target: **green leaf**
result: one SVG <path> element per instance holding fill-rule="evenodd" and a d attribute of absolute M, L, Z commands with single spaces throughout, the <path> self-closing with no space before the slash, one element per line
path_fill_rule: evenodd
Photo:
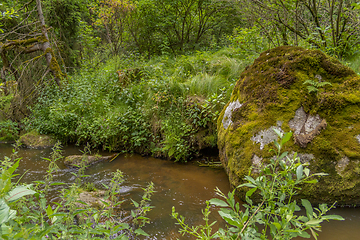
<path fill-rule="evenodd" d="M 323 220 L 321 219 L 313 219 L 305 223 L 306 225 L 315 226 L 319 225 L 322 221 L 323 223 Z"/>
<path fill-rule="evenodd" d="M 297 219 L 300 221 L 305 222 L 307 222 L 309 219 L 307 217 L 303 216 L 299 216 Z"/>
<path fill-rule="evenodd" d="M 230 210 L 226 209 L 221 209 L 223 210 L 218 211 L 219 215 L 229 224 L 235 226 L 241 227 L 242 225 L 241 223 L 236 220 L 238 219 L 234 219 L 232 215 L 230 214 Z"/>
<path fill-rule="evenodd" d="M 291 130 L 290 132 L 286 132 L 283 136 L 281 140 L 281 143 L 279 144 L 283 145 L 291 139 L 292 134 Z"/>
<path fill-rule="evenodd" d="M 50 205 L 49 204 L 46 210 L 47 215 L 49 216 L 53 214 L 53 211 Z"/>
<path fill-rule="evenodd" d="M 310 229 L 311 233 L 315 240 L 317 240 L 317 238 L 318 234 L 311 228 Z"/>
<path fill-rule="evenodd" d="M 174 149 L 173 147 L 169 149 L 168 154 L 170 158 L 175 152 L 175 147 Z"/>
<path fill-rule="evenodd" d="M 254 179 L 250 176 L 245 176 L 245 179 L 255 185 L 256 185 L 256 183 Z"/>
<path fill-rule="evenodd" d="M 80 200 L 76 200 L 78 201 L 74 201 L 82 204 L 85 206 L 87 206 L 89 205 L 85 202 Z"/>
<path fill-rule="evenodd" d="M 339 221 L 345 220 L 344 218 L 338 215 L 326 215 L 321 217 L 323 218 L 321 219 L 326 220 L 341 220 Z"/>
<path fill-rule="evenodd" d="M 0 224 L 2 224 L 8 221 L 10 212 L 10 208 L 3 199 L 0 199 Z"/>
<path fill-rule="evenodd" d="M 225 216 L 222 216 L 222 217 L 228 224 L 238 227 L 240 229 L 242 229 L 243 225 L 242 223 L 236 220 L 234 220 Z"/>
<path fill-rule="evenodd" d="M 311 204 L 308 200 L 304 199 L 301 199 L 302 203 L 302 204 L 305 208 L 306 209 L 307 217 L 311 220 L 313 217 L 313 209 Z"/>
<path fill-rule="evenodd" d="M 227 207 L 229 206 L 225 201 L 215 198 L 214 198 L 210 200 L 209 203 L 216 206 L 223 207 Z"/>
<path fill-rule="evenodd" d="M 131 199 L 130 199 L 136 208 L 139 207 L 139 204 L 135 201 Z"/>
<path fill-rule="evenodd" d="M 299 234 L 298 235 L 303 238 L 310 238 L 311 237 L 310 234 L 309 234 L 305 231 L 301 231 L 297 233 Z"/>
<path fill-rule="evenodd" d="M 311 171 L 307 168 L 304 168 L 304 172 L 307 178 L 309 176 L 310 172 Z"/>
<path fill-rule="evenodd" d="M 275 128 L 273 128 L 274 132 L 281 138 L 283 137 L 283 133 L 281 133 L 281 131 Z"/>
<path fill-rule="evenodd" d="M 275 223 L 271 223 L 279 230 L 281 230 L 282 227 L 280 226 L 282 225 L 276 222 L 273 222 Z"/>
<path fill-rule="evenodd" d="M 20 159 L 16 161 L 13 165 L 13 166 L 10 167 L 7 171 L 10 175 L 13 174 L 14 171 L 18 168 Z"/>
<path fill-rule="evenodd" d="M 279 201 L 282 202 L 285 200 L 286 196 L 285 192 L 284 194 L 283 192 L 280 196 Z"/>
<path fill-rule="evenodd" d="M 253 188 L 248 191 L 247 191 L 246 195 L 247 197 L 251 197 L 253 193 L 257 190 L 257 187 L 255 187 Z"/>
<path fill-rule="evenodd" d="M 12 228 L 4 224 L 1 224 L 1 231 L 2 235 L 7 235 L 11 233 Z"/>
<path fill-rule="evenodd" d="M 150 236 L 148 234 L 141 229 L 139 228 L 140 229 L 137 229 L 133 232 L 137 235 Z"/>
<path fill-rule="evenodd" d="M 66 183 L 58 182 L 54 182 L 49 185 L 51 186 L 62 185 Z"/>
<path fill-rule="evenodd" d="M 276 140 L 274 140 L 274 144 L 279 151 L 281 148 L 279 144 Z"/>
<path fill-rule="evenodd" d="M 257 187 L 253 184 L 249 183 L 245 183 L 240 185 L 236 188 L 240 188 L 245 186 L 246 187 L 254 188 Z"/>
<path fill-rule="evenodd" d="M 24 196 L 28 195 L 32 195 L 36 193 L 36 192 L 30 189 L 29 190 L 29 185 L 25 185 L 27 186 L 18 186 L 12 190 L 7 194 L 6 201 L 10 202 L 10 203 L 15 201 L 19 199 Z"/>
<path fill-rule="evenodd" d="M 280 155 L 278 159 L 282 159 L 289 154 L 288 153 L 286 150 L 285 152 L 284 152 Z"/>
<path fill-rule="evenodd" d="M 298 181 L 302 179 L 303 175 L 303 165 L 301 164 L 297 167 L 296 172 L 297 179 Z"/>

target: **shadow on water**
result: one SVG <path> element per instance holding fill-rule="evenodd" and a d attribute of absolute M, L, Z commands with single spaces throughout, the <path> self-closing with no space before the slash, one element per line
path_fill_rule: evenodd
<path fill-rule="evenodd" d="M 132 154 L 118 156 L 113 162 L 103 162 L 89 168 L 85 174 L 90 175 L 84 182 L 93 182 L 97 188 L 103 188 L 103 183 L 107 184 L 113 171 L 120 169 L 124 174 L 125 180 L 122 184 L 121 194 L 127 199 L 131 198 L 139 202 L 143 193 L 142 189 L 150 182 L 154 182 L 156 192 L 152 197 L 151 205 L 155 207 L 149 214 L 152 223 L 143 228 L 151 236 L 145 239 L 190 239 L 192 238 L 179 235 L 174 221 L 170 216 L 172 206 L 175 206 L 177 212 L 186 217 L 188 224 L 195 225 L 203 223 L 201 211 L 206 205 L 206 200 L 216 197 L 214 189 L 218 186 L 224 193 L 229 191 L 229 183 L 225 172 L 221 169 L 216 169 L 201 167 L 190 163 L 184 164 Z M 318 240 L 347 240 L 360 239 L 360 208 L 340 208 L 332 210 L 332 214 L 338 214 L 344 217 L 345 221 L 339 221 L 325 222 Z M 35 180 L 43 180 L 49 162 L 41 158 L 50 156 L 51 149 L 38 150 L 32 149 L 21 149 L 18 156 L 22 158 L 18 174 L 23 175 L 22 182 L 30 183 Z M 55 175 L 54 180 L 72 184 L 76 178 L 71 174 L 71 170 L 66 167 L 63 162 L 58 161 L 60 169 Z M 8 144 L 0 144 L 0 159 L 12 153 L 12 146 Z M 81 154 L 79 148 L 72 146 L 66 146 L 62 155 L 66 156 L 76 154 Z M 49 192 L 50 201 L 56 201 L 62 186 L 58 186 Z M 211 220 L 221 222 L 216 209 L 212 209 Z M 123 207 L 129 206 L 130 202 L 125 202 Z M 105 155 L 109 153 L 99 153 Z"/>

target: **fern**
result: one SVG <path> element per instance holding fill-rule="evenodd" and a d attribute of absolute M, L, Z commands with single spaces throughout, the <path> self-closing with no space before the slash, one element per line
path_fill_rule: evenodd
<path fill-rule="evenodd" d="M 320 82 L 312 80 L 308 79 L 310 80 L 306 80 L 303 84 L 309 84 L 309 86 L 307 86 L 308 92 L 311 93 L 313 92 L 318 93 L 319 91 L 319 89 L 317 88 L 323 87 L 327 85 L 331 85 L 329 86 L 333 85 L 329 82 L 323 81 L 325 82 Z"/>

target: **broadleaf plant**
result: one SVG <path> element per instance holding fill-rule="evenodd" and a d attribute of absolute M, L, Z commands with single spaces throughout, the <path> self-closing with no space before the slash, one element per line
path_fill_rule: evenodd
<path fill-rule="evenodd" d="M 287 153 L 281 151 L 283 146 L 291 139 L 292 133 L 290 132 L 284 134 L 279 131 L 274 129 L 275 133 L 280 137 L 280 141 L 274 141 L 277 150 L 270 150 L 276 153 L 276 156 L 270 159 L 268 164 L 264 164 L 256 178 L 249 176 L 245 176 L 245 183 L 236 188 L 248 188 L 245 197 L 245 202 L 242 209 L 235 200 L 236 189 L 230 192 L 226 195 L 217 188 L 215 193 L 225 200 L 215 198 L 207 201 L 207 206 L 211 204 L 221 208 L 218 212 L 222 218 L 228 225 L 227 229 L 219 229 L 215 232 L 211 227 L 214 223 L 210 224 L 206 221 L 204 226 L 189 227 L 185 222 L 184 217 L 178 215 L 173 207 L 172 217 L 175 218 L 180 226 L 179 232 L 183 234 L 190 234 L 200 239 L 250 239 L 254 240 L 279 239 L 279 240 L 290 239 L 297 237 L 308 238 L 312 236 L 316 239 L 321 228 L 320 224 L 324 221 L 333 220 L 344 220 L 341 216 L 335 215 L 326 215 L 329 210 L 334 207 L 335 203 L 329 207 L 325 204 L 320 204 L 318 208 L 313 208 L 310 202 L 305 199 L 301 199 L 301 205 L 306 209 L 306 215 L 302 215 L 298 212 L 302 209 L 294 198 L 300 189 L 302 184 L 316 183 L 315 176 L 327 176 L 323 173 L 311 174 L 307 163 L 302 163 L 296 153 L 291 157 Z M 207 207 L 205 212 L 207 218 L 209 213 L 209 208 Z"/>

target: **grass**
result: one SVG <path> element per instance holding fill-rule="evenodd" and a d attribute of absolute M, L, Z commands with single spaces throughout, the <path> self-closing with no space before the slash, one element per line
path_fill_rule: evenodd
<path fill-rule="evenodd" d="M 352 69 L 358 74 L 360 74 L 360 53 L 359 53 L 357 54 L 356 54 L 350 58 L 345 60 L 342 60 L 342 63 L 348 66 Z"/>

